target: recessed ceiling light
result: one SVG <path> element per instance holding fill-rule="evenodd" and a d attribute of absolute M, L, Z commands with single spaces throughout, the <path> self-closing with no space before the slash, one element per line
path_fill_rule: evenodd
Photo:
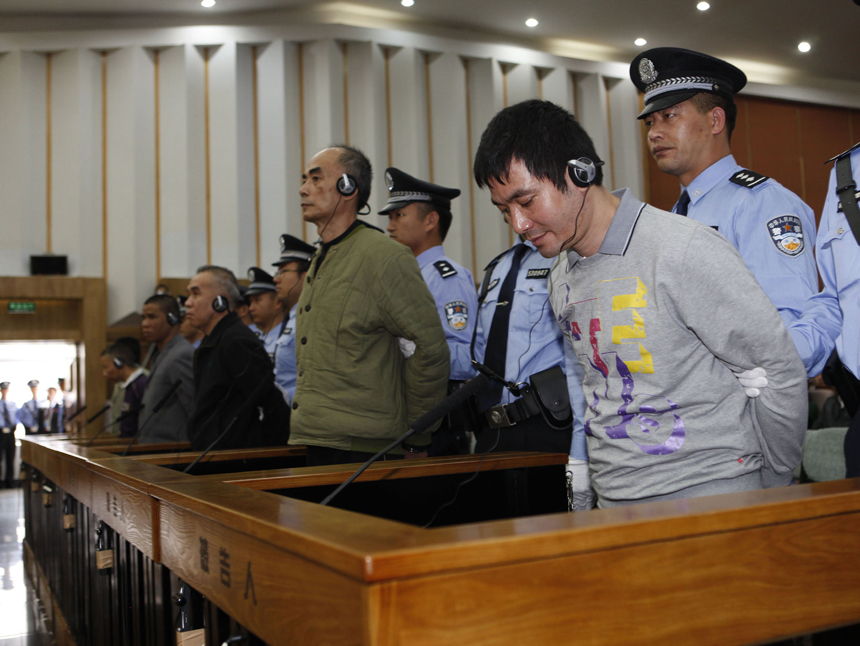
<path fill-rule="evenodd" d="M 710 4 L 707 2 L 702 1 L 697 4 L 697 9 L 701 11 L 706 11 L 710 8 Z"/>
<path fill-rule="evenodd" d="M 206 8 L 210 8 L 212 7 L 216 4 L 216 0 L 201 0 L 201 5 Z"/>
<path fill-rule="evenodd" d="M 401 0 L 401 5 L 405 7 L 410 7 L 414 5 L 414 0 Z"/>
<path fill-rule="evenodd" d="M 647 44 L 647 40 L 643 38 L 637 38 L 633 43 L 637 46 L 643 46 Z"/>
<path fill-rule="evenodd" d="M 811 46 L 809 42 L 803 41 L 798 44 L 798 50 L 801 52 L 805 53 L 811 51 Z"/>
<path fill-rule="evenodd" d="M 536 27 L 539 23 L 540 22 L 536 19 L 534 18 L 530 18 L 525 21 L 526 26 L 531 27 Z"/>

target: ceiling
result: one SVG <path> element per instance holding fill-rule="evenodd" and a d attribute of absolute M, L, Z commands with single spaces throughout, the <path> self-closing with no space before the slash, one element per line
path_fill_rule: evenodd
<path fill-rule="evenodd" d="M 211 10 L 201 7 L 198 0 L 0 0 L 0 31 L 74 29 L 192 24 L 224 24 L 237 19 L 246 23 L 253 13 L 274 12 L 289 20 L 290 16 L 313 19 L 313 13 L 327 10 L 329 16 L 340 14 L 347 23 L 350 15 L 365 11 L 364 26 L 369 16 L 382 27 L 438 31 L 470 38 L 490 38 L 556 52 L 567 50 L 587 52 L 583 57 L 627 63 L 642 49 L 632 43 L 641 36 L 652 46 L 681 46 L 735 61 L 754 79 L 758 70 L 795 82 L 823 80 L 860 81 L 860 7 L 852 0 L 709 0 L 711 8 L 703 13 L 696 8 L 697 0 L 533 0 L 529 3 L 492 0 L 416 0 L 411 8 L 402 7 L 399 0 L 360 0 L 356 2 L 324 2 L 320 0 L 219 0 Z M 809 41 L 811 52 L 802 55 L 796 47 L 800 41 Z M 540 22 L 536 28 L 525 27 L 524 21 L 532 16 Z"/>

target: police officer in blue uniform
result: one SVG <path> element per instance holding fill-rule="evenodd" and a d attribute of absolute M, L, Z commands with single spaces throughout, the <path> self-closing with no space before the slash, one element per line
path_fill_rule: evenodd
<path fill-rule="evenodd" d="M 677 177 L 681 184 L 681 196 L 672 211 L 712 226 L 735 246 L 787 325 L 799 317 L 805 300 L 819 290 L 812 250 L 815 244 L 815 221 L 813 212 L 800 198 L 773 179 L 739 166 L 731 154 L 730 140 L 737 113 L 733 97 L 747 82 L 742 71 L 726 62 L 701 53 L 677 48 L 655 48 L 639 54 L 630 65 L 631 80 L 645 95 L 645 107 L 639 117 L 647 127 L 649 149 L 661 171 Z"/>
<path fill-rule="evenodd" d="M 249 285 L 245 293 L 245 297 L 249 304 L 249 315 L 256 329 L 255 332 L 261 340 L 270 358 L 274 358 L 275 348 L 286 313 L 277 297 L 274 279 L 269 273 L 258 267 L 251 267 L 248 272 Z"/>
<path fill-rule="evenodd" d="M 280 237 L 280 258 L 272 265 L 278 268 L 274 281 L 278 298 L 287 314 L 279 328 L 279 334 L 276 344 L 274 360 L 275 382 L 283 394 L 287 405 L 291 403 L 295 393 L 297 376 L 295 344 L 297 305 L 315 247 L 289 234 L 285 234 Z"/>
<path fill-rule="evenodd" d="M 40 382 L 34 379 L 28 382 L 28 386 L 31 390 L 33 396 L 18 410 L 18 420 L 25 428 L 25 434 L 42 434 L 46 432 L 45 423 L 45 415 L 44 402 L 38 399 L 38 387 Z"/>
<path fill-rule="evenodd" d="M 587 472 L 587 450 L 583 422 L 586 405 L 581 385 L 582 374 L 571 348 L 565 341 L 549 304 L 547 281 L 554 258 L 544 258 L 531 242 L 518 240 L 513 247 L 496 258 L 488 265 L 479 293 L 479 310 L 474 345 L 474 355 L 477 362 L 489 365 L 508 382 L 520 384 L 529 382 L 532 376 L 557 366 L 562 367 L 573 413 L 573 424 L 561 429 L 549 425 L 543 415 L 525 405 L 522 399 L 496 382 L 478 398 L 478 410 L 483 416 L 484 430 L 478 439 L 476 452 L 514 450 L 567 452 L 578 470 Z"/>
<path fill-rule="evenodd" d="M 16 447 L 14 432 L 18 422 L 17 418 L 18 410 L 16 404 L 8 398 L 10 382 L 6 381 L 0 383 L 0 464 L 3 468 L 3 484 L 5 488 L 13 488 L 15 477 L 13 473 Z"/>
<path fill-rule="evenodd" d="M 379 213 L 389 218 L 388 233 L 392 239 L 409 247 L 415 256 L 424 279 L 435 301 L 450 352 L 450 370 L 449 393 L 476 374 L 471 364 L 470 345 L 474 330 L 477 307 L 477 295 L 473 277 L 467 269 L 446 256 L 442 245 L 452 224 L 451 201 L 460 195 L 460 189 L 445 187 L 418 179 L 396 168 L 386 168 L 385 177 L 389 192 L 388 202 Z M 436 455 L 467 452 L 471 441 L 468 432 L 473 424 L 465 410 L 461 410 L 435 433 L 430 453 Z"/>
<path fill-rule="evenodd" d="M 849 413 L 853 417 L 845 441 L 847 477 L 860 477 L 860 210 L 856 204 L 860 194 L 860 143 L 827 162 L 836 162 L 831 174 L 815 252 L 824 290 L 807 300 L 801 318 L 790 326 L 789 330 L 810 377 L 821 373 L 836 386 Z"/>

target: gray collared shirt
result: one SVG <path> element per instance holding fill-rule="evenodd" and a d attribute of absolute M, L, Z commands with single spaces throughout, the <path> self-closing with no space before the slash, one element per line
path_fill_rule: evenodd
<path fill-rule="evenodd" d="M 628 188 L 624 188 L 613 192 L 612 195 L 621 199 L 605 236 L 598 251 L 599 254 L 610 255 L 624 255 L 628 247 L 633 231 L 645 204 L 634 197 Z M 567 269 L 570 270 L 582 257 L 574 249 L 567 252 Z"/>

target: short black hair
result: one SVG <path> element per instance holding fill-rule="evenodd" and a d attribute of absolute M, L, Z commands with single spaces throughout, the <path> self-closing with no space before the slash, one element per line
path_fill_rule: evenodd
<path fill-rule="evenodd" d="M 180 310 L 176 298 L 167 294 L 156 294 L 146 299 L 143 305 L 154 304 L 158 305 L 166 317 L 171 312 L 174 314 L 177 320 L 180 318 Z"/>
<path fill-rule="evenodd" d="M 478 187 L 485 188 L 490 182 L 505 183 L 513 160 L 520 160 L 533 177 L 550 180 L 561 192 L 566 192 L 567 161 L 585 156 L 596 163 L 599 159 L 591 139 L 573 115 L 562 107 L 547 101 L 537 100 L 528 100 L 503 109 L 493 118 L 482 135 L 475 159 L 473 171 Z M 602 168 L 598 166 L 593 184 L 601 186 L 603 178 Z"/>
<path fill-rule="evenodd" d="M 138 366 L 140 362 L 140 356 L 139 352 L 136 354 L 131 346 L 126 343 L 121 343 L 122 339 L 119 339 L 108 347 L 106 351 L 107 355 L 114 359 L 120 359 L 126 366 L 133 367 Z"/>
<path fill-rule="evenodd" d="M 117 339 L 111 347 L 120 346 L 126 348 L 134 360 L 133 362 L 136 366 L 140 363 L 141 355 L 141 344 L 135 337 L 122 337 Z"/>
<path fill-rule="evenodd" d="M 336 144 L 331 147 L 342 150 L 338 160 L 345 173 L 352 176 L 355 180 L 357 185 L 358 197 L 357 210 L 359 211 L 367 205 L 371 191 L 372 177 L 373 176 L 371 163 L 365 154 L 358 148 L 341 144 Z"/>
<path fill-rule="evenodd" d="M 423 220 L 428 215 L 433 212 L 437 213 L 439 217 L 439 224 L 438 228 L 441 239 L 444 243 L 445 239 L 452 223 L 452 214 L 450 209 L 428 202 L 414 202 L 418 207 L 419 217 Z"/>
<path fill-rule="evenodd" d="M 700 114 L 706 114 L 716 107 L 720 107 L 726 113 L 726 126 L 729 142 L 731 142 L 732 134 L 736 124 L 738 110 L 733 98 L 722 94 L 707 92 L 699 92 L 689 99 L 690 103 L 695 107 Z"/>

